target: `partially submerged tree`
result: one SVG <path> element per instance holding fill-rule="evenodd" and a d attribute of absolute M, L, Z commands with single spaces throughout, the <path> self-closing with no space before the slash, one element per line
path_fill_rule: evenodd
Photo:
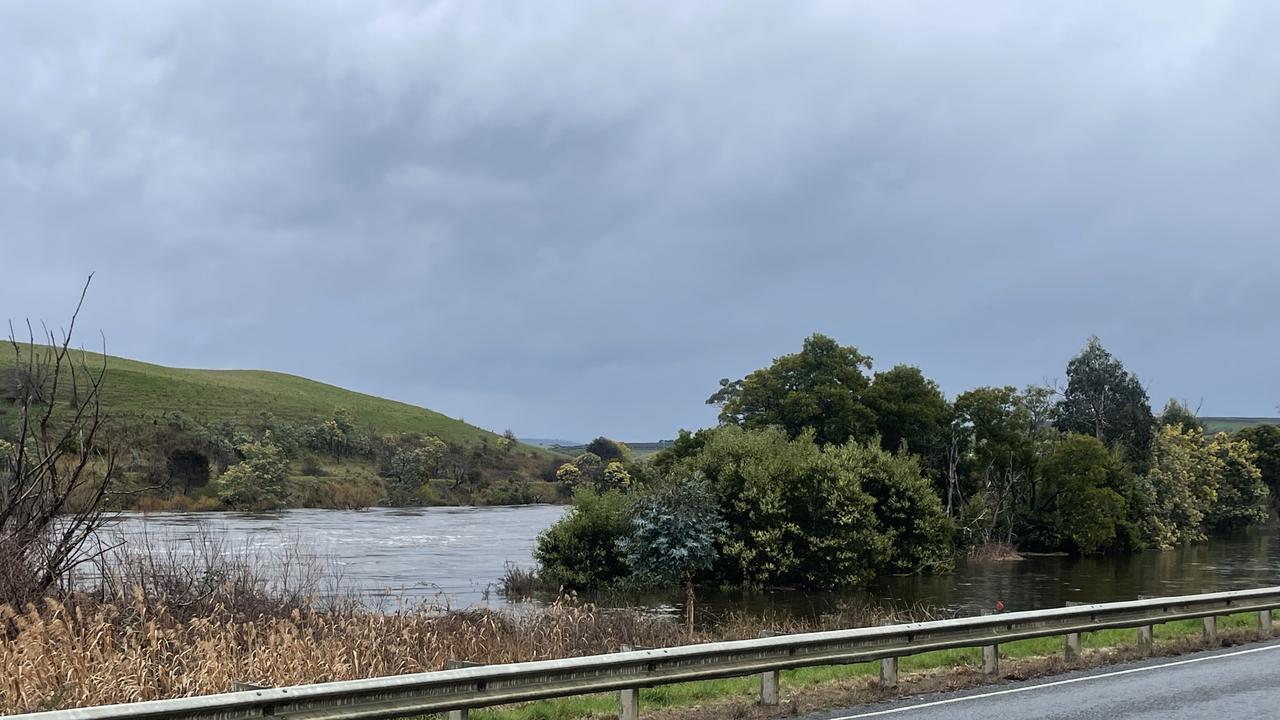
<path fill-rule="evenodd" d="M 11 323 L 9 341 L 13 355 L 12 394 L 15 417 L 0 463 L 0 602 L 29 600 L 68 580 L 76 567 L 96 559 L 104 550 L 94 541 L 105 520 L 104 504 L 116 472 L 116 455 L 104 440 L 101 392 L 107 373 L 105 349 L 100 357 L 70 348 L 75 327 L 92 275 L 84 287 L 67 328 L 59 334 L 45 328 L 38 337 L 28 321 L 26 341 L 19 341 Z"/>
<path fill-rule="evenodd" d="M 658 484 L 636 498 L 632 504 L 633 534 L 625 543 L 631 566 L 641 577 L 662 583 L 679 583 L 684 586 L 686 597 L 686 628 L 692 634 L 696 599 L 695 582 L 698 576 L 711 570 L 717 558 L 716 538 L 725 528 L 716 499 L 701 475 L 696 474 Z"/>

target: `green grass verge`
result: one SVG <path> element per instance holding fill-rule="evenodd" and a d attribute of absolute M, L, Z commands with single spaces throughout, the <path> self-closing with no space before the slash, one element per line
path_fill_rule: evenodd
<path fill-rule="evenodd" d="M 751 700 L 759 696 L 759 680 L 754 677 L 748 677 L 667 685 L 641 690 L 641 709 L 685 708 L 738 698 Z M 502 708 L 473 710 L 469 716 L 475 720 L 574 720 L 594 715 L 605 716 L 617 713 L 617 697 L 613 694 L 594 695 L 543 701 Z M 878 677 L 879 662 L 870 662 L 851 665 L 823 666 L 785 671 L 780 674 L 783 692 L 799 690 L 846 679 Z M 981 665 L 981 651 L 978 647 L 929 652 L 902 658 L 899 662 L 899 672 L 908 672 Z M 1063 652 L 1064 641 L 1061 635 L 1007 643 L 1000 646 L 1001 658 L 1020 659 L 1051 656 Z M 1082 634 L 1082 645 L 1086 650 L 1135 645 L 1136 629 L 1117 629 Z M 1201 620 L 1187 620 L 1154 626 L 1156 642 L 1193 636 L 1201 632 Z M 1249 613 L 1217 618 L 1220 630 L 1254 628 L 1257 615 Z"/>

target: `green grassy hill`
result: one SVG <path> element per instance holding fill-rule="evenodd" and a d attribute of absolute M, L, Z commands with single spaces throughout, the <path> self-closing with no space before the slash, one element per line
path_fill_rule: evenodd
<path fill-rule="evenodd" d="M 1231 433 L 1246 428 L 1265 424 L 1280 425 L 1280 418 L 1260 417 L 1201 417 L 1200 419 L 1204 424 L 1206 432 L 1210 433 L 1223 432 Z"/>
<path fill-rule="evenodd" d="M 254 370 L 211 370 L 171 368 L 108 355 L 106 380 L 102 394 L 104 406 L 111 414 L 151 419 L 179 412 L 202 423 L 225 421 L 240 423 L 256 420 L 263 411 L 297 423 L 331 415 L 335 408 L 342 407 L 353 412 L 361 424 L 385 433 L 415 433 L 437 436 L 449 443 L 470 444 L 496 440 L 498 435 L 426 408 L 356 392 L 285 373 Z M 12 352 L 0 352 L 0 373 L 13 367 L 14 359 Z M 93 368 L 103 357 L 97 353 L 76 353 L 77 360 L 86 359 Z M 552 452 L 529 445 L 521 445 L 519 449 L 551 458 Z M 0 402 L 0 421 L 12 409 Z"/>
<path fill-rule="evenodd" d="M 352 391 L 292 375 L 267 371 L 179 369 L 108 356 L 101 399 L 108 422 L 103 437 L 122 453 L 117 468 L 121 507 L 148 510 L 219 509 L 224 503 L 213 480 L 241 459 L 235 447 L 242 439 L 271 431 L 288 459 L 289 491 L 279 501 L 293 507 L 365 507 L 373 505 L 456 504 L 509 504 L 563 500 L 564 494 L 554 481 L 554 466 L 565 457 L 549 449 L 523 444 L 509 445 L 503 437 L 429 409 Z M 423 485 L 388 480 L 391 457 L 425 446 L 427 436 L 439 437 L 446 445 L 425 473 L 432 473 Z M 0 438 L 14 419 L 14 354 L 0 350 Z M 340 409 L 343 422 L 350 424 L 345 439 L 316 441 L 312 434 L 326 422 L 332 424 Z M 103 361 L 101 354 L 76 352 L 73 358 L 97 369 Z"/>

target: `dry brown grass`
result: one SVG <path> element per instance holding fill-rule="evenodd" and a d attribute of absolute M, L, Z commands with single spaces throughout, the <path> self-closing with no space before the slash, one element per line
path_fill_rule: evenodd
<path fill-rule="evenodd" d="M 281 686 L 439 670 L 451 659 L 491 664 L 607 653 L 623 645 L 655 647 L 758 636 L 762 630 L 789 632 L 855 627 L 921 619 L 921 611 L 887 611 L 877 606 L 850 604 L 817 618 L 729 613 L 690 634 L 675 620 L 633 610 L 608 610 L 567 598 L 550 606 L 516 605 L 503 610 L 452 610 L 437 604 L 403 605 L 384 612 L 343 591 L 338 568 L 294 544 L 269 557 L 226 545 L 222 536 L 203 536 L 181 544 L 136 538 L 107 555 L 97 574 L 52 597 L 21 605 L 0 602 L 0 714 L 227 692 L 235 682 Z"/>
<path fill-rule="evenodd" d="M 668 618 L 566 603 L 543 608 L 526 607 L 508 611 L 441 611 L 427 606 L 380 613 L 352 606 L 322 611 L 296 607 L 250 617 L 222 606 L 209 606 L 203 614 L 192 616 L 188 608 L 159 606 L 139 590 L 130 604 L 46 601 L 20 612 L 0 605 L 0 623 L 8 627 L 7 637 L 0 638 L 0 712 L 13 713 L 224 692 L 238 681 L 278 686 L 439 670 L 449 658 L 492 664 L 612 652 L 625 645 L 653 647 L 718 639 L 754 637 L 765 627 L 789 631 L 818 629 L 883 619 L 851 610 L 810 621 L 759 618 L 743 614 L 731 616 L 720 626 L 690 635 Z"/>

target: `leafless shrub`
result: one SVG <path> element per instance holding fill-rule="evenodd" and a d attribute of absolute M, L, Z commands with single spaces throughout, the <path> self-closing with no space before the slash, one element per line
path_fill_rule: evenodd
<path fill-rule="evenodd" d="M 115 474 L 116 456 L 102 437 L 101 391 L 106 375 L 105 345 L 101 360 L 90 365 L 91 354 L 71 350 L 73 331 L 89 285 L 87 281 L 67 328 L 58 334 L 44 327 L 38 337 L 29 321 L 25 341 L 19 341 L 11 322 L 9 344 L 14 355 L 13 402 L 17 417 L 11 432 L 4 472 L 0 476 L 0 558 L 6 567 L 0 574 L 0 600 L 22 602 L 43 596 L 65 582 L 75 569 L 98 558 L 102 549 L 89 541 L 104 522 L 104 502 Z"/>

